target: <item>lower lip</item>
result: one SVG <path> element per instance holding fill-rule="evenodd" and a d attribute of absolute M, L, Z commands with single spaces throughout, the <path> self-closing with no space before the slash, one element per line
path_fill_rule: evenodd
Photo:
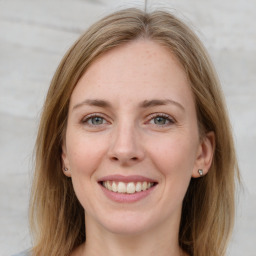
<path fill-rule="evenodd" d="M 124 193 L 119 193 L 111 191 L 100 185 L 104 193 L 107 197 L 113 201 L 121 203 L 131 203 L 139 201 L 150 195 L 151 192 L 155 189 L 156 185 L 144 191 L 138 192 L 132 194 Z"/>

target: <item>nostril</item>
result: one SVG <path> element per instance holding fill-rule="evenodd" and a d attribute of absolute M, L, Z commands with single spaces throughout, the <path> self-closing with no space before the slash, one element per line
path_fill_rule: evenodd
<path fill-rule="evenodd" d="M 138 159 L 138 157 L 133 157 L 129 158 L 126 158 L 125 162 L 126 161 L 130 161 L 128 160 L 133 161 L 137 161 Z M 122 158 L 119 158 L 115 156 L 111 157 L 111 160 L 116 161 L 122 160 Z"/>

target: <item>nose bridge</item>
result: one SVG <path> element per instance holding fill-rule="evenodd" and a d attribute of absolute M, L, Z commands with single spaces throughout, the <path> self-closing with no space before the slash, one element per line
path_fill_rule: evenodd
<path fill-rule="evenodd" d="M 115 128 L 112 132 L 111 141 L 110 152 L 110 158 L 113 160 L 118 161 L 122 163 L 125 163 L 136 162 L 142 159 L 144 154 L 143 148 L 141 144 L 139 139 L 140 135 L 139 131 L 139 127 L 136 126 L 135 122 L 129 122 L 128 119 L 124 118 L 118 122 Z"/>

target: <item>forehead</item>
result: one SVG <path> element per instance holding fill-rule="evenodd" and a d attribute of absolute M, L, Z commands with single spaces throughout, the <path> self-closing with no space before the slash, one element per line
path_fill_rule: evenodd
<path fill-rule="evenodd" d="M 78 82 L 73 92 L 71 99 L 71 104 L 84 97 L 88 98 L 93 97 L 107 97 L 114 100 L 117 96 L 120 100 L 145 100 L 152 98 L 163 98 L 169 96 L 181 100 L 188 101 L 189 97 L 193 101 L 193 97 L 187 77 L 180 63 L 170 50 L 162 46 L 155 42 L 148 40 L 137 40 L 115 48 L 104 54 L 94 61 Z"/>

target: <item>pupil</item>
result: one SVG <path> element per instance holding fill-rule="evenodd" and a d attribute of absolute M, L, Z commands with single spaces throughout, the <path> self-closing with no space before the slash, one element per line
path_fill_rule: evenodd
<path fill-rule="evenodd" d="M 96 117 L 92 118 L 92 123 L 96 125 L 101 124 L 102 124 L 103 121 L 101 117 Z"/>
<path fill-rule="evenodd" d="M 161 124 L 162 125 L 166 123 L 166 119 L 162 117 L 156 117 L 155 120 L 155 124 Z"/>

